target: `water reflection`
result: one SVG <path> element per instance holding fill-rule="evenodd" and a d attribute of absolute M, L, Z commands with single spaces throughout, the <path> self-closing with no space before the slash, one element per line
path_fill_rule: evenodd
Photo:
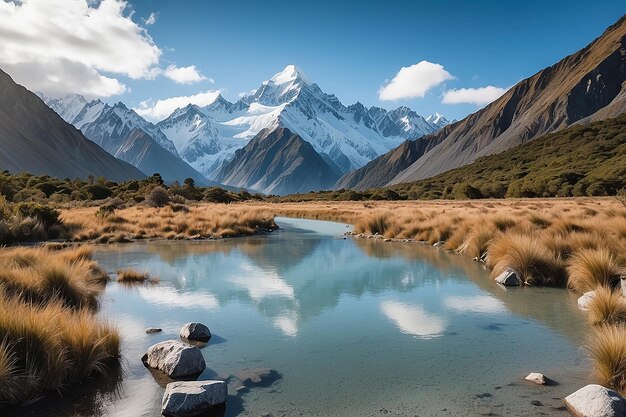
<path fill-rule="evenodd" d="M 493 297 L 485 295 L 480 295 L 476 296 L 448 296 L 444 298 L 444 305 L 448 308 L 460 312 L 485 313 L 493 313 L 504 312 L 506 309 L 505 304 L 499 300 Z"/>
<path fill-rule="evenodd" d="M 441 336 L 446 327 L 446 320 L 438 315 L 427 313 L 422 306 L 416 305 L 410 305 L 399 302 L 389 301 L 384 301 L 380 306 L 382 312 L 397 325 L 401 332 L 419 337 L 425 339 L 430 339 L 436 337 Z"/>

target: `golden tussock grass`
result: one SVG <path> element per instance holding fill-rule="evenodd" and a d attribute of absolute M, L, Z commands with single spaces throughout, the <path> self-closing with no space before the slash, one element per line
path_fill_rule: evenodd
<path fill-rule="evenodd" d="M 139 206 L 116 210 L 114 214 L 106 217 L 96 216 L 97 208 L 80 208 L 63 211 L 61 217 L 74 241 L 91 241 L 97 243 L 119 243 L 139 239 L 187 239 L 231 237 L 249 235 L 265 230 L 275 229 L 274 216 L 266 211 L 240 205 L 210 204 L 199 204 L 190 207 L 186 210 L 180 210 L 175 207 L 169 206 L 158 208 Z"/>
<path fill-rule="evenodd" d="M 599 285 L 611 288 L 615 288 L 620 285 L 620 280 L 623 270 L 618 264 L 615 257 L 608 248 L 600 248 L 598 249 L 581 249 L 573 254 L 569 261 L 568 269 L 569 279 L 568 283 L 569 287 L 580 293 L 593 290 Z"/>
<path fill-rule="evenodd" d="M 596 325 L 603 324 L 617 324 L 626 323 L 626 299 L 622 296 L 621 289 L 615 290 L 603 286 L 599 286 L 594 291 L 595 293 L 588 306 L 587 318 L 590 324 Z"/>
<path fill-rule="evenodd" d="M 0 402 L 20 404 L 39 398 L 49 390 L 58 390 L 92 375 L 105 372 L 108 363 L 118 359 L 120 346 L 119 335 L 113 327 L 98 320 L 95 314 L 97 295 L 102 289 L 102 272 L 91 258 L 91 249 L 86 246 L 61 250 L 52 250 L 45 248 L 13 248 L 0 251 L 0 329 Z"/>
<path fill-rule="evenodd" d="M 603 385 L 611 387 L 621 392 L 626 392 L 626 327 L 623 325 L 602 325 L 595 327 L 587 341 L 586 347 L 594 365 L 595 372 L 599 382 Z"/>
<path fill-rule="evenodd" d="M 155 277 L 151 277 L 149 273 L 132 269 L 117 270 L 117 281 L 121 283 L 130 284 L 138 284 L 147 282 L 152 283 L 157 283 L 159 280 Z"/>

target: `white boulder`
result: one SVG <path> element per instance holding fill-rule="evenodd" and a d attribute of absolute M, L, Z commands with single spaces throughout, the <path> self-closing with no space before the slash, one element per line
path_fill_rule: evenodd
<path fill-rule="evenodd" d="M 626 400 L 616 391 L 595 384 L 591 384 L 584 387 L 566 397 L 564 400 L 566 406 L 573 415 L 577 417 L 621 417 L 626 416 Z"/>
<path fill-rule="evenodd" d="M 162 371 L 172 378 L 176 378 L 199 374 L 205 370 L 206 364 L 202 354 L 199 348 L 175 340 L 171 340 L 155 344 L 149 347 L 147 353 L 141 358 L 145 365 Z"/>
<path fill-rule="evenodd" d="M 172 417 L 186 417 L 195 416 L 203 413 L 215 406 L 225 403 L 228 393 L 228 388 L 226 382 L 222 381 L 194 381 L 184 382 L 180 381 L 167 384 L 164 396 L 162 402 L 162 415 Z"/>

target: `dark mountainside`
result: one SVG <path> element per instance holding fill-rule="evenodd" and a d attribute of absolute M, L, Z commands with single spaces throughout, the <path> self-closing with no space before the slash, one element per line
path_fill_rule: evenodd
<path fill-rule="evenodd" d="M 530 141 L 546 133 L 560 130 L 577 122 L 586 123 L 617 116 L 626 109 L 626 15 L 586 47 L 514 86 L 501 97 L 483 109 L 435 133 L 418 139 L 419 143 L 407 148 L 402 159 L 393 153 L 401 149 L 395 149 L 371 162 L 360 169 L 346 175 L 338 181 L 336 188 L 364 189 L 427 178 L 472 162 L 482 156 L 498 153 Z"/>
<path fill-rule="evenodd" d="M 97 145 L 83 136 L 81 132 L 66 122 L 52 110 L 36 95 L 14 82 L 8 74 L 0 70 L 0 168 L 15 172 L 29 172 L 35 174 L 45 174 L 61 178 L 85 178 L 89 175 L 102 176 L 115 181 L 144 178 L 144 173 L 127 163 L 115 158 Z"/>
<path fill-rule="evenodd" d="M 216 177 L 217 181 L 221 182 L 227 185 L 252 189 L 271 194 L 288 194 L 329 188 L 335 183 L 340 174 L 323 159 L 315 150 L 312 145 L 285 128 L 278 128 L 272 131 L 263 130 L 244 147 L 236 152 L 233 160 L 222 166 Z"/>

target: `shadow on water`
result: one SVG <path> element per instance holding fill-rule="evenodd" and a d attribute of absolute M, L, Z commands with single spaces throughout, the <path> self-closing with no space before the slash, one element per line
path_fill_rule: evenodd
<path fill-rule="evenodd" d="M 58 392 L 51 392 L 30 405 L 21 407 L 9 407 L 5 409 L 0 408 L 0 415 L 20 417 L 33 416 L 78 416 L 85 415 L 99 417 L 106 415 L 103 405 L 121 399 L 121 387 L 123 376 L 122 365 L 116 364 L 108 367 L 106 374 L 91 378 L 79 384 Z"/>

